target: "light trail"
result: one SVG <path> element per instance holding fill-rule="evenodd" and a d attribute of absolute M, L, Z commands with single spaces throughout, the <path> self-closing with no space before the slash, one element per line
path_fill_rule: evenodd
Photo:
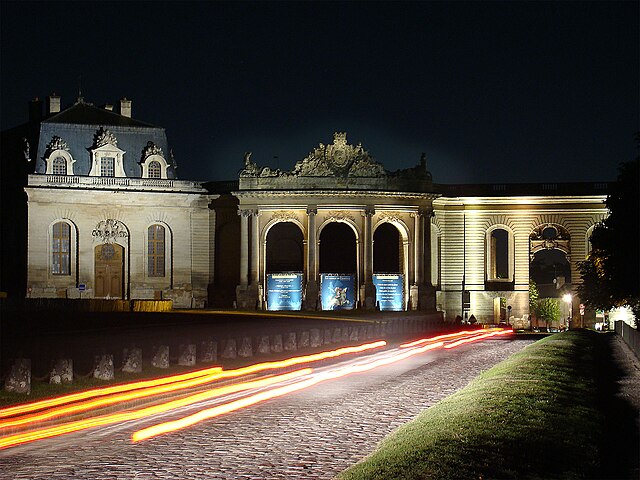
<path fill-rule="evenodd" d="M 462 331 L 449 334 L 445 334 L 433 337 L 426 338 L 417 340 L 409 343 L 401 344 L 399 348 L 407 348 L 412 347 L 426 343 L 463 336 L 466 335 L 474 335 L 482 332 L 482 330 L 474 330 L 470 331 Z"/>
<path fill-rule="evenodd" d="M 116 423 L 134 420 L 161 413 L 227 394 L 255 388 L 262 388 L 277 383 L 294 379 L 311 373 L 313 369 L 308 368 L 263 379 L 244 382 L 218 388 L 173 401 L 136 410 L 104 415 L 84 420 L 70 422 L 60 425 L 49 427 L 12 435 L 0 438 L 0 449 L 3 449 L 43 439 L 62 435 L 87 429 Z"/>
<path fill-rule="evenodd" d="M 0 418 L 22 414 L 56 406 L 96 397 L 102 396 L 171 383 L 206 375 L 216 372 L 222 371 L 222 367 L 214 367 L 187 373 L 128 383 L 107 387 L 103 387 L 51 398 L 43 400 L 0 409 Z"/>
<path fill-rule="evenodd" d="M 457 347 L 463 344 L 474 342 L 480 340 L 498 335 L 510 334 L 514 332 L 511 330 L 499 330 L 468 338 L 458 340 L 454 342 L 444 346 L 445 349 L 449 349 Z"/>
<path fill-rule="evenodd" d="M 215 417 L 274 398 L 307 388 L 322 382 L 335 379 L 353 373 L 359 373 L 400 361 L 412 356 L 443 346 L 444 342 L 438 342 L 417 348 L 404 350 L 384 358 L 362 364 L 338 368 L 327 372 L 314 374 L 312 378 L 281 387 L 275 388 L 231 402 L 206 409 L 178 420 L 163 423 L 134 432 L 132 436 L 132 441 L 137 442 L 160 435 L 188 427 L 207 419 Z"/>
<path fill-rule="evenodd" d="M 156 395 L 173 392 L 206 384 L 218 380 L 232 378 L 262 371 L 289 367 L 303 363 L 311 363 L 352 353 L 356 353 L 386 345 L 385 340 L 351 347 L 346 347 L 288 359 L 274 362 L 264 362 L 233 370 L 224 371 L 219 367 L 213 368 L 176 376 L 166 377 L 152 381 L 121 385 L 100 390 L 121 390 L 128 386 L 129 391 L 125 393 L 114 394 L 102 393 L 105 397 L 50 409 L 46 411 L 0 421 L 0 429 L 24 425 L 65 415 L 69 415 L 122 402 L 136 400 Z M 143 385 L 152 382 L 157 382 L 161 385 L 134 390 L 132 385 Z M 91 394 L 95 397 L 98 393 L 94 390 L 84 391 L 76 395 L 81 398 L 83 394 Z M 196 378 L 168 383 L 172 379 L 196 376 Z M 75 395 L 68 395 L 59 399 L 61 401 Z M 202 372 L 215 372 L 203 377 Z M 27 404 L 27 408 L 34 404 Z"/>

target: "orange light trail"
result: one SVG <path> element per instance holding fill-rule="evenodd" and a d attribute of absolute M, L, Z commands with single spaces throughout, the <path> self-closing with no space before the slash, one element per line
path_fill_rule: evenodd
<path fill-rule="evenodd" d="M 404 351 L 388 357 L 363 364 L 345 367 L 319 374 L 309 379 L 281 387 L 276 388 L 211 408 L 206 409 L 178 420 L 163 423 L 134 432 L 132 436 L 132 441 L 137 442 L 160 435 L 188 427 L 207 419 L 215 417 L 271 399 L 310 387 L 324 381 L 335 379 L 353 373 L 361 373 L 381 366 L 390 364 L 444 345 L 443 341 Z"/>
<path fill-rule="evenodd" d="M 70 422 L 60 425 L 17 434 L 0 438 L 0 449 L 3 449 L 38 440 L 66 434 L 95 427 L 133 420 L 160 413 L 192 404 L 201 401 L 236 392 L 253 388 L 262 388 L 278 382 L 287 381 L 299 377 L 310 374 L 313 369 L 308 368 L 263 379 L 244 382 L 238 384 L 221 387 L 208 391 L 192 395 L 184 398 L 137 410 L 104 415 L 84 420 Z"/>
<path fill-rule="evenodd" d="M 448 339 L 465 335 L 471 335 L 479 333 L 483 331 L 476 330 L 471 331 L 462 331 L 449 334 L 445 334 L 433 337 L 421 339 L 408 343 L 400 345 L 400 348 L 407 348 L 430 342 L 441 340 Z"/>
<path fill-rule="evenodd" d="M 201 370 L 149 380 L 128 383 L 107 387 L 103 387 L 52 398 L 30 403 L 22 404 L 11 407 L 0 409 L 0 418 L 21 414 L 69 403 L 96 397 L 102 396 L 171 383 L 207 375 L 222 371 L 222 367 L 213 367 Z"/>
<path fill-rule="evenodd" d="M 463 344 L 473 342 L 487 338 L 498 335 L 510 334 L 514 332 L 511 330 L 498 330 L 500 331 L 495 331 L 487 333 L 469 338 L 461 339 L 457 341 L 450 344 L 444 346 L 445 349 L 449 349 L 454 348 Z"/>
<path fill-rule="evenodd" d="M 159 386 L 148 387 L 113 395 L 104 398 L 99 398 L 52 409 L 42 412 L 10 419 L 0 422 L 0 428 L 14 427 L 61 416 L 77 413 L 118 403 L 176 391 L 201 385 L 222 379 L 237 377 L 266 370 L 283 368 L 303 363 L 308 363 L 352 353 L 356 353 L 386 345 L 385 340 L 352 347 L 345 347 L 338 349 L 305 356 L 293 357 L 282 361 L 264 362 L 233 370 L 224 371 L 219 367 L 176 376 L 166 377 L 150 381 L 117 386 L 101 390 L 116 390 L 126 387 L 133 390 L 132 385 L 143 385 L 152 382 L 159 382 Z M 96 390 L 84 391 L 76 395 L 80 397 L 84 394 L 90 394 L 97 395 Z M 171 380 L 190 376 L 195 378 L 167 383 Z M 69 395 L 64 397 L 59 397 L 61 401 L 75 396 Z M 202 375 L 202 372 L 213 372 L 208 375 Z M 34 404 L 28 404 L 24 407 L 34 406 Z M 102 396 L 109 395 L 103 392 Z M 49 399 L 53 401 L 57 399 Z M 48 401 L 38 402 L 43 403 Z"/>

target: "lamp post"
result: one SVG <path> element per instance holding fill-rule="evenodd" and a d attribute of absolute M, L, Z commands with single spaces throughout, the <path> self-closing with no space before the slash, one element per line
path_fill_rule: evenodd
<path fill-rule="evenodd" d="M 563 300 L 568 304 L 569 308 L 569 312 L 570 314 L 567 323 L 567 329 L 570 329 L 570 326 L 572 318 L 572 295 L 567 293 L 563 296 Z"/>

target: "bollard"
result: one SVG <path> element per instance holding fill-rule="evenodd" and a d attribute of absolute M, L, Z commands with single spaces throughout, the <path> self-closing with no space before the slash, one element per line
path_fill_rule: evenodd
<path fill-rule="evenodd" d="M 309 331 L 302 331 L 299 336 L 298 343 L 298 349 L 302 349 L 309 348 L 310 344 L 310 335 Z"/>
<path fill-rule="evenodd" d="M 251 357 L 253 356 L 252 343 L 251 338 L 249 337 L 243 337 L 241 346 L 238 352 L 238 356 L 245 358 Z"/>
<path fill-rule="evenodd" d="M 234 339 L 228 339 L 226 342 L 225 347 L 222 353 L 222 358 L 229 359 L 235 359 L 237 356 L 237 351 L 236 340 Z"/>
<path fill-rule="evenodd" d="M 344 343 L 348 343 L 350 339 L 350 331 L 353 329 L 350 327 L 343 327 L 342 330 L 342 334 L 341 341 Z"/>
<path fill-rule="evenodd" d="M 296 337 L 296 333 L 294 332 L 291 332 L 287 333 L 286 338 L 284 345 L 284 350 L 287 351 L 293 351 L 297 350 Z"/>
<path fill-rule="evenodd" d="M 359 340 L 359 327 L 352 327 L 350 328 L 349 341 L 354 342 L 358 342 Z"/>
<path fill-rule="evenodd" d="M 95 357 L 95 365 L 94 370 L 93 377 L 100 380 L 114 380 L 114 368 L 113 355 L 104 354 Z"/>
<path fill-rule="evenodd" d="M 269 336 L 265 335 L 264 335 L 259 338 L 257 350 L 259 355 L 267 355 L 271 353 L 270 345 L 269 340 Z"/>
<path fill-rule="evenodd" d="M 67 384 L 72 383 L 73 379 L 73 359 L 60 359 L 56 361 L 56 362 L 50 374 L 49 384 Z"/>
<path fill-rule="evenodd" d="M 373 324 L 369 324 L 366 328 L 366 339 L 369 340 L 373 339 L 375 335 L 375 327 Z"/>
<path fill-rule="evenodd" d="M 196 363 L 196 344 L 188 344 L 182 345 L 182 343 L 179 347 L 179 352 L 178 365 L 183 366 L 194 366 Z"/>
<path fill-rule="evenodd" d="M 133 348 L 129 349 L 125 348 L 123 351 L 123 362 L 122 371 L 132 373 L 138 373 L 142 372 L 142 348 Z"/>
<path fill-rule="evenodd" d="M 331 344 L 332 342 L 332 334 L 330 329 L 325 329 L 324 332 L 324 344 L 327 345 Z"/>
<path fill-rule="evenodd" d="M 283 347 L 282 336 L 281 334 L 277 334 L 272 337 L 271 350 L 272 353 L 279 353 L 283 351 Z"/>
<path fill-rule="evenodd" d="M 10 374 L 5 382 L 5 391 L 25 394 L 30 394 L 31 388 L 31 359 L 17 358 L 11 368 Z"/>
<path fill-rule="evenodd" d="M 332 342 L 333 343 L 340 343 L 342 338 L 342 335 L 340 327 L 335 327 L 333 331 Z"/>
<path fill-rule="evenodd" d="M 316 348 L 321 346 L 323 342 L 322 341 L 320 334 L 320 330 L 318 329 L 311 329 L 310 332 L 310 345 L 312 348 Z"/>
<path fill-rule="evenodd" d="M 217 362 L 217 341 L 202 341 L 201 344 L 199 351 L 198 349 L 199 355 L 199 362 Z"/>
<path fill-rule="evenodd" d="M 169 345 L 162 345 L 157 347 L 154 354 L 152 361 L 152 366 L 158 368 L 164 369 L 169 368 Z"/>

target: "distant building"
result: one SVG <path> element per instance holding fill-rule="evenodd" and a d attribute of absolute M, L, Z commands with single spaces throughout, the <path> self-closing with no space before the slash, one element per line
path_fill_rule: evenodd
<path fill-rule="evenodd" d="M 424 155 L 415 167 L 395 172 L 386 171 L 361 145 L 349 145 L 345 133 L 335 133 L 332 144 L 319 144 L 289 172 L 258 165 L 247 153 L 238 181 L 205 183 L 177 179 L 175 163 L 164 130 L 131 118 L 131 100 L 121 100 L 118 114 L 109 106 L 99 108 L 80 100 L 61 110 L 59 96 L 48 97 L 47 114 L 42 116 L 42 102 L 32 101 L 30 123 L 2 133 L 2 233 L 0 240 L 2 271 L 0 289 L 18 297 L 172 299 L 175 307 L 194 307 L 285 308 L 389 308 L 442 312 L 447 320 L 474 315 L 481 324 L 506 321 L 529 326 L 528 288 L 535 261 L 546 252 L 555 252 L 563 264 L 557 272 L 568 279 L 557 294 L 572 292 L 579 277 L 576 264 L 587 256 L 591 229 L 608 214 L 604 204 L 608 183 L 451 185 L 434 184 Z M 584 320 L 578 315 L 580 300 L 575 296 L 565 307 L 575 322 Z M 277 295 L 284 304 L 272 302 Z M 326 304 L 327 295 L 337 296 Z"/>

